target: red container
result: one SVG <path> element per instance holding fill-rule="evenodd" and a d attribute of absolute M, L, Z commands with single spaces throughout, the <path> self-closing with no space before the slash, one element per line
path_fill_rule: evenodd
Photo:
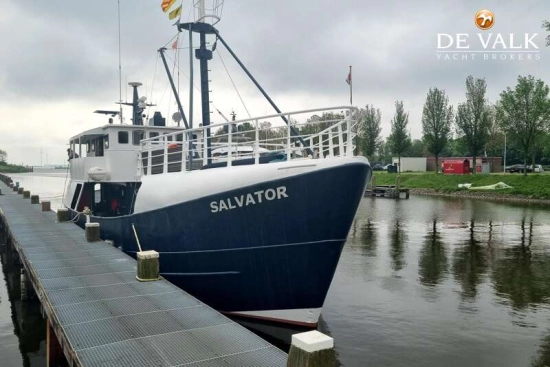
<path fill-rule="evenodd" d="M 463 160 L 445 160 L 442 165 L 443 167 L 443 173 L 446 174 L 457 174 L 461 175 L 466 174 L 470 174 L 470 162 L 467 158 Z"/>

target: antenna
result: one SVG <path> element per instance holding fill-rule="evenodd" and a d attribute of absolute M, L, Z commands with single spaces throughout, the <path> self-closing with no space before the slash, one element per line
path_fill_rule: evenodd
<path fill-rule="evenodd" d="M 118 9 L 118 32 L 119 54 L 119 95 L 120 109 L 119 114 L 121 124 L 123 122 L 122 105 L 122 86 L 121 65 L 121 32 L 120 11 L 120 0 L 117 1 Z"/>

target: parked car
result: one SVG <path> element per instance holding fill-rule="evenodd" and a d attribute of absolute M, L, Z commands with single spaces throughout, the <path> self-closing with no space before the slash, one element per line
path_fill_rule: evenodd
<path fill-rule="evenodd" d="M 540 173 L 544 171 L 543 166 L 539 164 L 535 164 L 528 167 L 529 170 L 530 168 L 530 171 L 536 173 Z"/>
<path fill-rule="evenodd" d="M 383 165 L 381 164 L 376 164 L 372 166 L 372 170 L 375 171 L 383 171 L 385 170 Z"/>
<path fill-rule="evenodd" d="M 521 164 L 517 164 L 507 167 L 505 170 L 505 172 L 516 173 L 523 173 L 525 165 Z M 532 172 L 532 167 L 531 169 L 528 165 L 526 171 L 529 172 L 527 173 Z"/>

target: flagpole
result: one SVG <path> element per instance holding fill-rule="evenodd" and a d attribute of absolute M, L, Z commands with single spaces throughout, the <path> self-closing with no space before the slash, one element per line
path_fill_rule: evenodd
<path fill-rule="evenodd" d="M 350 105 L 353 105 L 352 98 L 352 85 L 353 81 L 352 74 L 352 66 L 349 66 L 350 70 L 349 72 L 350 78 L 349 86 L 350 88 Z"/>

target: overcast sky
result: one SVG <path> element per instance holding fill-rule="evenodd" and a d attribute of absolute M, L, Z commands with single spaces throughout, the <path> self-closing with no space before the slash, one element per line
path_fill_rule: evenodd
<path fill-rule="evenodd" d="M 546 34 L 540 23 L 550 17 L 549 0 L 495 1 L 467 1 L 439 0 L 435 1 L 281 0 L 276 1 L 228 0 L 224 5 L 222 20 L 217 26 L 224 38 L 283 111 L 349 104 L 349 88 L 345 81 L 350 65 L 353 65 L 353 103 L 360 108 L 370 103 L 382 110 L 383 136 L 389 135 L 395 100 L 403 100 L 413 138 L 420 138 L 422 107 L 429 87 L 445 89 L 454 107 L 464 100 L 464 84 L 466 76 L 484 77 L 488 85 L 487 98 L 494 103 L 503 89 L 515 85 L 517 76 L 531 74 L 549 83 L 550 48 L 544 46 Z M 65 164 L 68 139 L 79 132 L 106 123 L 106 117 L 91 113 L 97 109 L 118 109 L 114 102 L 119 99 L 117 1 L 3 0 L 0 15 L 0 32 L 3 36 L 0 45 L 0 149 L 7 150 L 9 162 L 37 165 L 43 163 Z M 122 82 L 137 81 L 143 82 L 142 92 L 167 117 L 176 110 L 156 49 L 168 43 L 168 57 L 173 60 L 176 54 L 169 46 L 177 31 L 160 8 L 161 0 L 121 0 Z M 514 34 L 516 46 L 524 43 L 524 33 L 539 34 L 531 39 L 539 48 L 538 60 L 510 59 L 510 54 L 505 54 L 506 60 L 484 60 L 482 52 L 467 60 L 437 59 L 437 33 L 468 33 L 471 49 L 480 50 L 476 40 L 478 33 L 508 36 Z M 213 104 L 228 116 L 233 108 L 240 119 L 248 116 L 216 54 L 210 73 Z M 219 43 L 218 49 L 251 115 L 269 114 L 273 111 Z M 180 82 L 183 105 L 187 106 L 187 36 L 182 33 Z M 474 14 L 481 9 L 488 9 L 495 14 L 495 24 L 489 31 L 481 31 L 474 25 Z M 182 22 L 192 20 L 192 0 L 183 0 Z M 221 122 L 218 116 L 213 116 L 214 121 Z"/>

